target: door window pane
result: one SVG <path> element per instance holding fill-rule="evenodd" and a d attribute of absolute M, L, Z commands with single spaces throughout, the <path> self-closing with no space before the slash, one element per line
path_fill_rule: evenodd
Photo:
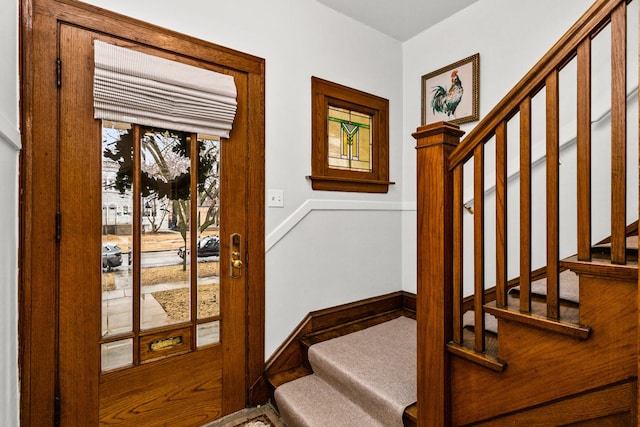
<path fill-rule="evenodd" d="M 132 230 L 133 218 L 129 209 L 133 201 L 131 187 L 122 177 L 132 172 L 132 143 L 131 125 L 111 122 L 103 122 L 102 135 L 102 294 L 102 335 L 107 336 L 120 333 L 125 333 L 133 331 L 132 296 Z"/>
<path fill-rule="evenodd" d="M 143 129 L 141 135 L 140 161 L 141 187 L 141 224 L 140 315 L 141 329 L 145 330 L 190 320 L 190 277 L 189 254 L 191 206 L 190 163 L 190 142 L 185 133 L 163 130 Z"/>
<path fill-rule="evenodd" d="M 215 321 L 197 325 L 197 347 L 213 344 L 220 342 L 220 321 Z"/>
<path fill-rule="evenodd" d="M 198 245 L 198 260 L 197 267 L 198 277 L 197 286 L 198 320 L 219 315 L 219 283 L 220 249 L 219 229 L 220 225 L 220 182 L 219 177 L 220 141 L 219 137 L 211 137 L 199 134 L 198 141 L 199 153 L 198 190 L 198 233 L 200 237 Z"/>
<path fill-rule="evenodd" d="M 101 367 L 102 371 L 106 371 L 122 367 L 131 366 L 133 363 L 133 339 L 126 339 L 107 343 L 101 345 Z"/>

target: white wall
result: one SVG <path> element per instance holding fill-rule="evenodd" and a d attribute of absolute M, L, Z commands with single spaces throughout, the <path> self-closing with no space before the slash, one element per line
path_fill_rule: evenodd
<path fill-rule="evenodd" d="M 182 0 L 178 9 L 174 3 L 151 0 L 89 0 L 92 4 L 266 59 L 266 188 L 284 190 L 285 208 L 266 208 L 266 357 L 270 356 L 308 312 L 394 291 L 401 289 L 402 125 L 401 44 L 312 0 L 276 0 L 267 2 L 255 0 L 215 2 Z M 312 75 L 390 99 L 390 179 L 397 182 L 386 195 L 312 191 L 306 176 L 311 174 L 311 110 L 310 87 Z"/>
<path fill-rule="evenodd" d="M 593 0 L 578 0 L 558 2 L 553 0 L 523 0 L 516 2 L 508 0 L 481 0 L 434 26 L 403 44 L 403 153 L 403 199 L 407 205 L 416 202 L 416 189 L 415 140 L 411 135 L 421 123 L 421 76 L 476 53 L 480 53 L 480 118 L 484 117 L 495 105 L 532 67 L 592 4 Z M 403 289 L 412 292 L 416 292 L 416 268 L 415 245 L 416 233 L 415 212 L 406 211 L 403 215 Z M 478 122 L 460 125 L 468 133 Z"/>
<path fill-rule="evenodd" d="M 3 59 L 0 64 L 0 102 L 0 200 L 5 207 L 0 212 L 0 221 L 4 236 L 0 241 L 0 335 L 2 342 L 0 349 L 0 426 L 18 426 L 19 401 L 18 374 L 17 367 L 18 345 L 17 313 L 18 309 L 17 282 L 18 204 L 17 200 L 18 178 L 18 152 L 20 144 L 18 117 L 18 29 L 18 1 L 12 1 L 3 3 L 3 12 L 0 18 L 0 55 Z"/>

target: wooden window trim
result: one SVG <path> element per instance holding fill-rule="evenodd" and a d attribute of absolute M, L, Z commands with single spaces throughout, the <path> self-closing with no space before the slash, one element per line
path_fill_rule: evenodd
<path fill-rule="evenodd" d="M 389 185 L 395 183 L 389 181 L 389 100 L 315 77 L 312 77 L 312 175 L 308 176 L 312 183 L 312 188 L 316 190 L 379 193 L 387 193 Z M 327 126 L 329 105 L 358 111 L 372 116 L 372 172 L 342 170 L 330 168 L 328 164 L 328 133 Z"/>

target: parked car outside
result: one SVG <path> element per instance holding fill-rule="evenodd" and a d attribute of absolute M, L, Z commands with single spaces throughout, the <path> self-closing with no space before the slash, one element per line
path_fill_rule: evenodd
<path fill-rule="evenodd" d="M 103 270 L 110 271 L 114 268 L 120 266 L 122 263 L 122 251 L 120 247 L 116 245 L 112 244 L 102 244 L 102 266 Z"/>
<path fill-rule="evenodd" d="M 197 249 L 197 257 L 205 257 L 220 256 L 220 249 L 219 236 L 208 236 L 198 240 Z M 180 258 L 184 258 L 185 252 L 185 248 L 184 246 L 178 249 L 178 254 Z"/>

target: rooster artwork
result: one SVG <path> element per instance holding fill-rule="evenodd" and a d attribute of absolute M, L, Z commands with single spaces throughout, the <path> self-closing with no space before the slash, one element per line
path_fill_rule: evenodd
<path fill-rule="evenodd" d="M 455 118 L 455 112 L 463 96 L 463 88 L 462 83 L 458 75 L 458 70 L 454 70 L 451 74 L 451 86 L 448 90 L 444 87 L 440 85 L 435 86 L 432 90 L 433 97 L 431 101 L 431 105 L 433 113 L 440 112 L 438 113 L 446 114 L 449 118 L 453 115 Z"/>

